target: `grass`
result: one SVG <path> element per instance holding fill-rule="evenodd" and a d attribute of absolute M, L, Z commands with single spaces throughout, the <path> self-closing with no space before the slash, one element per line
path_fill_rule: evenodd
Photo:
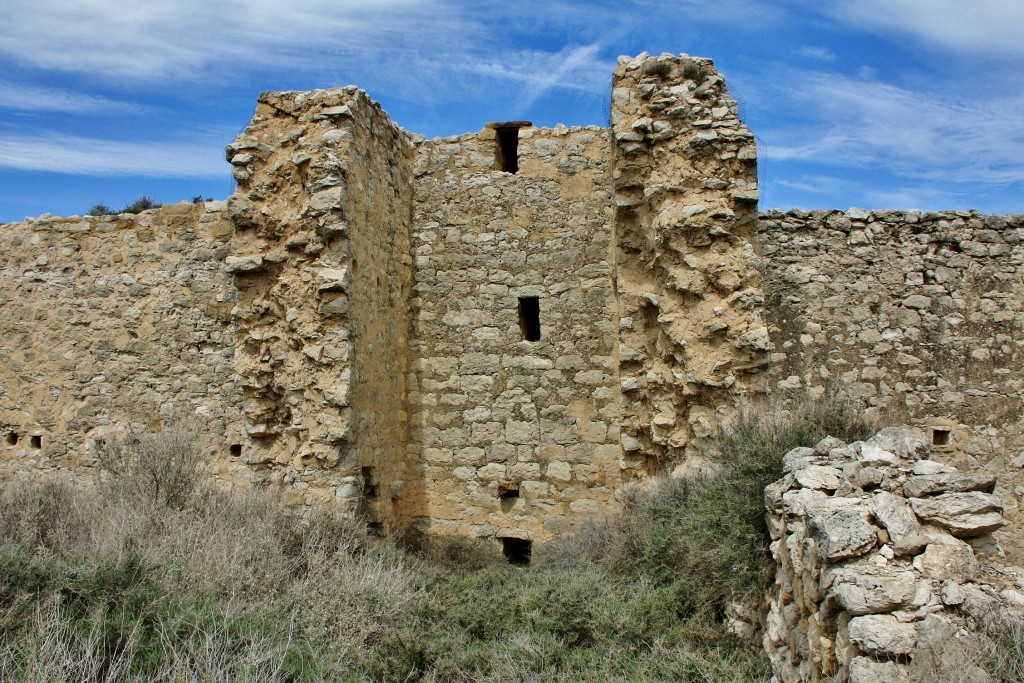
<path fill-rule="evenodd" d="M 792 445 L 812 443 L 828 432 L 847 439 L 853 432 L 835 431 L 849 417 L 800 413 L 797 424 L 747 415 L 715 445 L 720 473 L 670 481 L 631 497 L 620 517 L 588 521 L 577 533 L 537 547 L 533 566 L 516 568 L 503 562 L 497 549 L 480 541 L 428 539 L 412 544 L 368 537 L 359 524 L 323 511 L 303 520 L 287 514 L 266 494 L 237 498 L 198 485 L 199 466 L 187 426 L 156 435 L 135 435 L 105 448 L 101 461 L 108 473 L 94 493 L 57 482 L 7 483 L 0 498 L 0 681 L 665 681 L 765 681 L 771 676 L 764 654 L 727 633 L 722 617 L 728 600 L 759 594 L 769 571 L 759 489 L 776 475 L 782 453 Z"/>

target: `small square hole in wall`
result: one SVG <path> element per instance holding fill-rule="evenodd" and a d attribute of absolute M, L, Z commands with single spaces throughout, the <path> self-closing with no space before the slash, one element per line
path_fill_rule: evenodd
<path fill-rule="evenodd" d="M 41 449 L 42 445 L 42 435 L 31 435 L 30 438 L 30 444 L 31 448 L 36 449 Z"/>
<path fill-rule="evenodd" d="M 6 435 L 5 441 L 7 445 L 12 446 L 17 445 L 19 438 L 18 434 L 13 432 Z"/>
<path fill-rule="evenodd" d="M 951 445 L 951 429 L 947 427 L 932 427 L 932 445 L 942 447 Z"/>
<path fill-rule="evenodd" d="M 520 485 L 515 482 L 500 482 L 498 485 L 498 497 L 501 499 L 515 499 L 520 497 Z"/>
<path fill-rule="evenodd" d="M 233 457 L 240 457 L 242 454 L 242 444 L 232 444 L 230 447 L 230 455 Z"/>
<path fill-rule="evenodd" d="M 519 319 L 522 335 L 524 340 L 533 342 L 541 339 L 541 329 L 539 317 L 539 297 L 519 297 Z"/>
<path fill-rule="evenodd" d="M 532 541 L 524 539 L 512 538 L 502 538 L 503 549 L 503 553 L 505 557 L 510 564 L 525 565 L 530 563 L 532 555 Z"/>

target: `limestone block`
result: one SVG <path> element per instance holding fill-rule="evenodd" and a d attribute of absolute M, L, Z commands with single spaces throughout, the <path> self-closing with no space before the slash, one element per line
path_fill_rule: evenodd
<path fill-rule="evenodd" d="M 840 507 L 808 506 L 806 510 L 809 530 L 816 543 L 822 558 L 828 563 L 865 554 L 874 547 L 878 539 L 877 529 L 872 523 L 869 509 L 862 505 Z"/>
<path fill-rule="evenodd" d="M 911 683 L 905 667 L 893 662 L 880 662 L 868 657 L 856 657 L 849 664 L 849 683 Z"/>
<path fill-rule="evenodd" d="M 880 614 L 853 617 L 849 625 L 849 639 L 863 653 L 882 658 L 891 658 L 911 654 L 917 642 L 917 627 L 911 623 L 901 623 L 894 616 Z"/>
<path fill-rule="evenodd" d="M 833 467 L 812 465 L 807 467 L 800 469 L 795 472 L 795 478 L 798 483 L 805 488 L 812 489 L 833 491 L 839 488 L 843 471 Z"/>
<path fill-rule="evenodd" d="M 916 553 L 925 545 L 926 539 L 922 537 L 922 530 L 919 522 L 908 502 L 903 498 L 888 492 L 883 491 L 875 494 L 871 500 L 871 510 L 874 517 L 887 531 L 894 550 L 897 554 L 903 555 Z"/>
<path fill-rule="evenodd" d="M 917 578 L 912 570 L 880 567 L 853 566 L 824 573 L 822 579 L 825 594 L 832 597 L 851 615 L 873 614 L 893 611 L 910 602 L 914 597 L 917 586 Z"/>
<path fill-rule="evenodd" d="M 1003 507 L 1001 501 L 993 495 L 977 491 L 946 493 L 927 498 L 911 498 L 910 503 L 915 513 L 920 519 L 937 524 L 949 530 L 954 536 L 961 537 L 977 536 L 996 530 L 1004 525 L 1002 514 Z"/>
<path fill-rule="evenodd" d="M 979 491 L 991 494 L 994 489 L 996 481 L 993 475 L 981 473 L 973 474 L 955 472 L 953 473 L 941 473 L 909 477 L 904 485 L 905 493 L 908 497 L 915 498 L 946 492 L 962 492 Z"/>
<path fill-rule="evenodd" d="M 923 553 L 915 559 L 914 565 L 927 576 L 938 581 L 952 580 L 959 583 L 963 583 L 974 579 L 978 571 L 978 564 L 971 546 L 964 542 L 952 537 L 948 537 L 942 541 L 929 543 Z"/>

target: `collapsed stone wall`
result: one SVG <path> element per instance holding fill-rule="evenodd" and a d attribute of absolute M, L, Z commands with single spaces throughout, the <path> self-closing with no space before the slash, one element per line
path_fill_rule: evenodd
<path fill-rule="evenodd" d="M 4 226 L 0 234 L 0 308 L 3 320 L 0 346 L 0 479 L 18 472 L 43 472 L 70 469 L 88 473 L 95 464 L 95 444 L 117 436 L 127 427 L 152 431 L 171 421 L 192 419 L 199 428 L 213 470 L 224 482 L 247 483 L 247 467 L 230 447 L 242 441 L 241 387 L 234 372 L 234 336 L 231 318 L 235 288 L 222 267 L 232 229 L 221 201 L 197 205 L 169 205 L 137 215 L 61 218 L 47 216 Z"/>
<path fill-rule="evenodd" d="M 737 105 L 710 60 L 670 55 L 641 57 L 621 59 L 613 77 L 611 124 L 616 246 L 623 445 L 628 467 L 656 475 L 679 464 L 701 438 L 711 436 L 734 409 L 738 395 L 761 389 L 757 377 L 767 362 L 768 333 L 761 317 L 760 273 L 753 267 L 751 242 L 757 217 L 756 150 L 752 134 L 739 119 Z"/>
<path fill-rule="evenodd" d="M 409 139 L 363 91 L 351 88 L 307 92 L 263 93 L 251 123 L 226 150 L 239 186 L 227 203 L 235 228 L 226 268 L 233 274 L 239 297 L 232 315 L 237 329 L 237 368 L 243 379 L 246 428 L 250 441 L 246 459 L 259 479 L 287 487 L 287 504 L 327 503 L 365 513 L 372 523 L 396 525 L 415 486 L 406 491 L 408 427 L 404 378 L 408 360 L 409 235 L 412 199 L 412 146 Z"/>
<path fill-rule="evenodd" d="M 1020 621 L 1024 600 L 1024 570 L 1003 563 L 1001 550 L 993 533 L 1004 524 L 1001 500 L 992 494 L 996 479 L 991 474 L 969 474 L 928 458 L 925 433 L 888 428 L 866 442 L 845 443 L 830 437 L 811 448 L 796 448 L 783 457 L 784 478 L 766 487 L 765 497 L 776 572 L 763 639 L 779 683 L 830 681 L 858 683 L 903 683 L 950 680 L 991 681 L 970 652 L 985 635 L 985 626 L 1008 615 Z"/>
<path fill-rule="evenodd" d="M 1012 523 L 1000 537 L 1010 558 L 1024 562 L 1024 535 L 1019 512 L 1024 491 L 1024 416 L 1022 412 L 1024 347 L 1024 215 L 983 215 L 973 211 L 931 213 L 851 210 L 847 211 L 773 211 L 761 213 L 757 234 L 770 335 L 774 348 L 771 371 L 773 389 L 823 394 L 827 389 L 857 402 L 891 424 L 915 424 L 931 432 L 935 456 L 967 469 L 998 473 L 999 491 Z"/>

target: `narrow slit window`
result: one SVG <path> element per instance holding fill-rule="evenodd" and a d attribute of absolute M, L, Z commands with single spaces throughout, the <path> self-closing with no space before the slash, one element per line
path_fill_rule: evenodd
<path fill-rule="evenodd" d="M 525 565 L 530 563 L 532 555 L 532 541 L 524 539 L 514 538 L 502 538 L 503 549 L 503 553 L 505 557 L 510 564 Z"/>
<path fill-rule="evenodd" d="M 496 128 L 496 159 L 498 170 L 513 174 L 517 173 L 519 169 L 518 162 L 518 128 L 507 127 L 505 128 Z"/>
<path fill-rule="evenodd" d="M 534 342 L 540 340 L 541 337 L 539 297 L 519 297 L 519 319 L 521 331 L 524 340 Z"/>

